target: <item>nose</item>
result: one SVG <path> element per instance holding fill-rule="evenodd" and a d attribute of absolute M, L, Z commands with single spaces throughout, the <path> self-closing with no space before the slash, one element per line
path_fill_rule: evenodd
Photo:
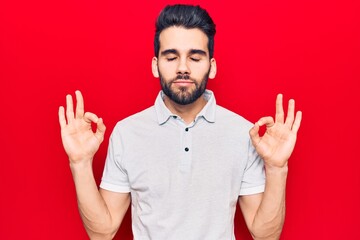
<path fill-rule="evenodd" d="M 181 58 L 179 62 L 178 63 L 177 70 L 177 74 L 190 74 L 190 69 L 188 65 L 187 59 L 185 58 Z"/>

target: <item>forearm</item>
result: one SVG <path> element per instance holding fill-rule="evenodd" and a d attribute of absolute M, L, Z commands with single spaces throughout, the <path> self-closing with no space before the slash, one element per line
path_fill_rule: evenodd
<path fill-rule="evenodd" d="M 287 166 L 280 168 L 275 168 L 266 166 L 266 181 L 265 190 L 262 201 L 256 214 L 252 226 L 252 232 L 254 239 L 267 239 L 279 239 L 280 237 L 285 217 L 285 197 L 286 181 L 288 170 Z"/>
<path fill-rule="evenodd" d="M 91 160 L 83 163 L 70 164 L 71 169 L 75 185 L 77 197 L 79 211 L 85 228 L 91 240 L 92 239 L 112 239 L 112 236 L 117 229 L 113 229 L 111 216 L 106 204 L 103 198 L 99 192 L 97 185 L 95 181 L 91 164 Z"/>

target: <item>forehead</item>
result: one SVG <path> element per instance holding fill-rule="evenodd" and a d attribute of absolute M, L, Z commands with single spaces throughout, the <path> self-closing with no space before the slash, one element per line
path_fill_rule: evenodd
<path fill-rule="evenodd" d="M 180 52 L 184 52 L 188 51 L 192 49 L 199 49 L 204 51 L 208 54 L 208 39 L 206 34 L 199 29 L 195 28 L 191 29 L 187 29 L 182 27 L 174 26 L 167 28 L 162 31 L 159 36 L 160 46 L 160 52 L 169 49 L 175 49 Z"/>

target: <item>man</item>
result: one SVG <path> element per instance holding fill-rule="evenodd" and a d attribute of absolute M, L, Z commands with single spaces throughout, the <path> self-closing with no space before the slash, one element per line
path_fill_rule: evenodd
<path fill-rule="evenodd" d="M 80 92 L 76 91 L 77 102 L 75 115 L 71 95 L 66 96 L 67 111 L 59 107 L 59 118 L 63 144 L 70 161 L 70 165 L 76 188 L 79 209 L 86 230 L 91 239 L 112 239 L 116 233 L 130 204 L 132 205 L 132 226 L 135 239 L 234 239 L 234 216 L 237 202 L 239 203 L 247 225 L 254 239 L 278 239 L 281 233 L 285 212 L 285 189 L 287 173 L 287 163 L 295 145 L 297 132 L 301 121 L 301 111 L 294 116 L 294 101 L 290 99 L 286 121 L 284 116 L 281 93 L 277 96 L 275 121 L 270 117 L 264 117 L 253 125 L 238 115 L 216 105 L 214 94 L 205 88 L 208 78 L 214 78 L 216 74 L 216 62 L 213 56 L 215 25 L 205 10 L 197 6 L 175 5 L 166 7 L 160 14 L 156 23 L 155 44 L 155 56 L 152 60 L 152 71 L 154 76 L 159 78 L 162 87 L 154 106 L 121 121 L 116 126 L 111 136 L 102 182 L 98 191 L 92 172 L 92 159 L 104 138 L 105 126 L 102 119 L 89 112 L 84 113 L 83 99 Z M 260 126 L 266 126 L 266 134 L 259 136 Z M 91 121 L 98 125 L 95 133 L 91 130 Z"/>

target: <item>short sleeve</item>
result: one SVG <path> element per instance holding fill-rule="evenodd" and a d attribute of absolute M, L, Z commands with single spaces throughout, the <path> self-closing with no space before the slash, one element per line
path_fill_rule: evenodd
<path fill-rule="evenodd" d="M 123 146 L 122 141 L 118 127 L 116 126 L 110 137 L 108 151 L 102 178 L 100 185 L 100 188 L 111 191 L 116 192 L 120 192 L 124 193 L 126 192 L 130 192 L 130 187 L 128 178 L 127 173 L 124 169 L 122 165 L 123 150 Z"/>
<path fill-rule="evenodd" d="M 259 193 L 264 192 L 265 188 L 265 176 L 264 163 L 262 159 L 257 153 L 255 149 L 250 140 L 249 141 L 248 154 L 247 158 L 248 156 L 247 162 L 242 181 L 239 195 L 250 195 Z"/>

